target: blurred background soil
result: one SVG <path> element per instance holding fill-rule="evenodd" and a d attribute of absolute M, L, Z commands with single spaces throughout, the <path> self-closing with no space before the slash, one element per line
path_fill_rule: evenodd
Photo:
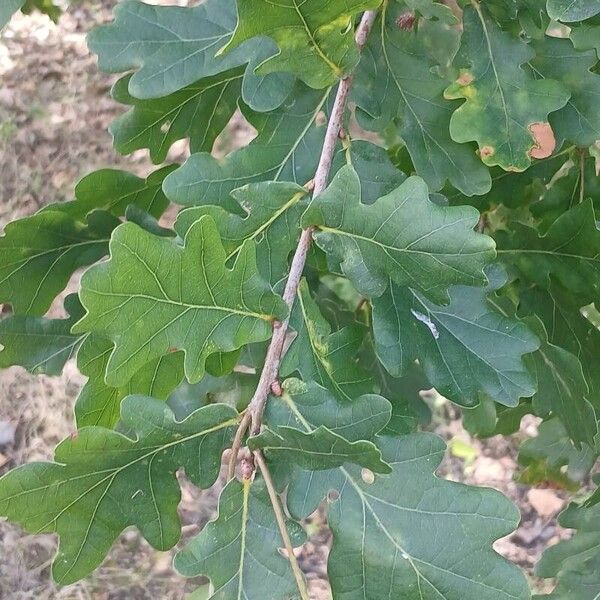
<path fill-rule="evenodd" d="M 10 220 L 31 214 L 48 203 L 72 199 L 75 182 L 89 171 L 105 167 L 126 168 L 142 176 L 152 168 L 144 150 L 124 158 L 113 152 L 107 126 L 122 109 L 110 99 L 109 90 L 115 79 L 97 72 L 95 58 L 86 50 L 85 33 L 95 24 L 109 21 L 114 0 L 80 2 L 68 8 L 57 26 L 42 15 L 17 16 L 0 35 L 0 231 Z M 29 536 L 13 525 L 0 522 L 0 600 L 50 599 L 137 600 L 180 600 L 199 583 L 184 581 L 171 567 L 173 553 L 156 553 L 134 530 L 123 534 L 103 566 L 85 581 L 60 589 L 51 582 L 50 567 L 57 543 L 53 536 Z M 451 448 L 439 475 L 454 480 L 499 489 L 517 503 L 524 519 L 517 533 L 496 543 L 496 550 L 523 567 L 529 576 L 543 548 L 569 534 L 557 527 L 555 517 L 566 504 L 566 496 L 552 489 L 530 490 L 514 482 L 517 440 L 537 435 L 536 419 L 526 418 L 514 439 L 475 440 L 463 431 L 458 410 L 434 397 L 429 401 L 434 410 L 433 429 L 451 443 Z M 73 431 L 72 405 L 83 380 L 71 363 L 61 377 L 32 377 L 17 367 L 0 372 L 0 473 L 28 461 L 51 458 L 54 445 Z M 308 524 L 312 537 L 299 556 L 315 599 L 324 600 L 330 597 L 325 577 L 329 537 L 318 515 Z M 183 481 L 183 499 L 180 507 L 186 538 L 213 516 L 219 487 L 202 493 Z M 218 142 L 220 153 L 248 141 L 253 133 L 238 116 Z M 182 142 L 171 151 L 170 159 L 181 162 L 188 153 Z M 548 591 L 548 584 L 531 580 L 538 591 Z M 183 2 L 156 0 L 154 4 L 187 4 Z"/>

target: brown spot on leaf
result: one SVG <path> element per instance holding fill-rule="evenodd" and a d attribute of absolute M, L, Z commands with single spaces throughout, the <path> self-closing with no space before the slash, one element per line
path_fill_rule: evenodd
<path fill-rule="evenodd" d="M 416 19 L 415 13 L 411 12 L 405 12 L 397 17 L 396 21 L 396 25 L 401 29 L 408 31 L 412 30 Z"/>
<path fill-rule="evenodd" d="M 529 130 L 535 141 L 535 145 L 529 152 L 529 156 L 532 158 L 541 159 L 549 157 L 555 149 L 556 141 L 552 128 L 548 122 L 537 122 L 529 125 Z"/>
<path fill-rule="evenodd" d="M 461 74 L 456 81 L 459 85 L 463 86 L 467 86 L 471 84 L 474 80 L 473 76 L 470 72 L 466 71 L 461 73 Z"/>
<path fill-rule="evenodd" d="M 482 158 L 486 158 L 491 156 L 495 153 L 495 149 L 491 146 L 483 146 L 480 150 L 480 154 Z"/>

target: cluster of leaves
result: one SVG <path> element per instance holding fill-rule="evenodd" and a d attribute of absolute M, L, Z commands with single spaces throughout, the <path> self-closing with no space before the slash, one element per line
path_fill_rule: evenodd
<path fill-rule="evenodd" d="M 543 418 L 539 436 L 523 444 L 521 481 L 578 489 L 600 455 L 600 334 L 595 304 L 600 293 L 600 238 L 595 211 L 600 200 L 596 142 L 600 137 L 600 4 L 595 0 L 473 0 L 452 8 L 432 0 L 311 0 L 274 3 L 256 0 L 207 0 L 195 8 L 163 7 L 125 0 L 115 8 L 115 21 L 90 33 L 89 44 L 104 71 L 122 74 L 112 90 L 114 99 L 130 108 L 110 126 L 116 150 L 125 154 L 146 148 L 153 163 L 163 164 L 175 140 L 188 139 L 192 154 L 183 165 L 164 165 L 144 179 L 116 169 L 93 172 L 78 183 L 73 201 L 55 204 L 7 226 L 0 242 L 0 302 L 11 305 L 13 314 L 0 322 L 0 368 L 19 364 L 33 373 L 58 374 L 72 357 L 88 380 L 75 405 L 78 433 L 57 446 L 54 462 L 24 465 L 0 479 L 0 513 L 32 532 L 56 532 L 61 538 L 53 576 L 63 585 L 84 577 L 100 564 L 120 532 L 135 525 L 153 547 L 166 551 L 180 540 L 178 469 L 202 489 L 217 481 L 223 451 L 231 446 L 263 368 L 273 330 L 289 323 L 290 333 L 279 368 L 283 388 L 269 397 L 260 429 L 242 440 L 249 450 L 264 455 L 274 480 L 258 473 L 229 481 L 220 494 L 219 515 L 176 556 L 176 567 L 185 576 L 207 575 L 213 598 L 294 598 L 307 596 L 295 583 L 276 522 L 278 501 L 286 506 L 288 539 L 298 547 L 305 540 L 301 523 L 323 503 L 334 538 L 327 569 L 336 600 L 397 598 L 487 600 L 531 598 L 524 575 L 493 551 L 492 543 L 518 526 L 518 511 L 496 491 L 455 484 L 434 477 L 445 446 L 436 436 L 416 430 L 426 416 L 418 391 L 431 387 L 464 409 L 464 426 L 481 436 L 512 433 L 527 412 Z M 585 506 L 569 508 L 562 524 L 582 530 L 571 540 L 548 551 L 539 567 L 539 575 L 560 578 L 553 600 L 596 599 L 600 587 L 596 493 Z M 351 103 L 333 153 L 330 182 L 323 194 L 309 194 L 330 119 L 336 109 L 335 84 L 352 74 Z M 259 134 L 250 143 L 217 161 L 210 151 L 237 108 Z M 290 311 L 281 294 L 303 229 L 315 238 Z M 45 316 L 77 270 L 84 267 L 80 292 L 64 299 L 65 319 Z M 362 55 L 353 35 L 361 12 L 378 11 Z M 172 228 L 158 222 L 171 203 L 181 207 Z"/>

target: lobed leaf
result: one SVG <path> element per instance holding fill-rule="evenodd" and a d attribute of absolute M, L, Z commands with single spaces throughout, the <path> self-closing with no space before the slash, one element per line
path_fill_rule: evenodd
<path fill-rule="evenodd" d="M 464 406 L 474 406 L 480 402 L 480 394 L 484 393 L 505 406 L 517 406 L 521 397 L 530 397 L 535 391 L 534 382 L 523 360 L 523 355 L 533 352 L 539 347 L 539 341 L 522 322 L 499 311 L 486 298 L 505 284 L 506 278 L 500 269 L 487 271 L 491 283 L 485 288 L 458 286 L 449 289 L 450 303 L 444 307 L 434 305 L 417 292 L 391 284 L 383 295 L 373 300 L 373 327 L 377 353 L 382 363 L 394 377 L 402 376 L 415 359 L 419 360 L 429 381 L 442 395 Z"/>
<path fill-rule="evenodd" d="M 264 74 L 280 71 L 291 72 L 313 88 L 322 88 L 332 85 L 351 71 L 358 64 L 359 55 L 354 38 L 354 17 L 361 12 L 377 8 L 382 0 L 334 0 L 324 3 L 320 0 L 286 0 L 276 3 L 266 0 L 238 0 L 238 24 L 225 49 L 229 50 L 254 37 L 268 36 L 276 41 L 279 52 L 259 65 L 258 72 Z"/>
<path fill-rule="evenodd" d="M 128 91 L 131 76 L 127 75 L 116 82 L 112 90 L 112 97 L 118 102 L 132 107 L 128 112 L 114 120 L 109 128 L 115 148 L 120 154 L 129 154 L 139 149 L 148 148 L 151 160 L 156 164 L 161 163 L 166 159 L 169 149 L 177 140 L 188 138 L 191 152 L 206 151 L 210 152 L 217 137 L 223 130 L 235 112 L 240 95 L 244 70 L 237 68 L 206 78 L 164 97 L 141 100 L 134 97 Z"/>
<path fill-rule="evenodd" d="M 323 114 L 331 90 L 317 91 L 310 90 L 301 84 L 297 84 L 293 93 L 279 109 L 267 114 L 245 111 L 246 118 L 260 133 L 249 145 L 234 151 L 222 160 L 218 160 L 207 153 L 194 154 L 178 169 L 167 178 L 164 185 L 164 190 L 168 198 L 180 205 L 218 205 L 232 212 L 240 209 L 229 195 L 232 191 L 249 183 L 269 180 L 274 181 L 290 181 L 304 186 L 314 175 L 325 133 L 325 127 L 319 119 Z"/>
<path fill-rule="evenodd" d="M 347 326 L 333 333 L 329 324 L 320 312 L 306 281 L 302 280 L 299 286 L 297 298 L 290 319 L 290 326 L 297 333 L 282 361 L 279 372 L 284 378 L 297 371 L 305 381 L 313 381 L 326 388 L 341 398 L 349 401 L 374 389 L 372 377 L 358 365 L 358 354 L 364 335 L 359 326 Z"/>
<path fill-rule="evenodd" d="M 114 347 L 111 341 L 95 334 L 89 334 L 79 349 L 77 360 L 79 371 L 89 379 L 79 393 L 75 407 L 75 414 L 78 428 L 90 426 L 99 426 L 113 429 L 120 418 L 121 401 L 128 395 L 141 395 L 165 401 L 184 379 L 183 353 L 171 353 L 151 361 L 140 368 L 129 381 L 120 386 L 110 386 L 105 383 L 104 379 L 109 359 Z"/>
<path fill-rule="evenodd" d="M 84 223 L 59 210 L 47 209 L 34 215 L 9 223 L 0 239 L 0 303 L 10 303 L 17 314 L 42 315 L 47 311 L 55 297 L 64 289 L 74 272 L 79 268 L 96 262 L 106 254 L 111 231 L 119 224 L 118 218 L 104 211 L 96 211 L 90 214 Z"/>
<path fill-rule="evenodd" d="M 231 192 L 231 196 L 238 204 L 238 212 L 245 212 L 243 216 L 231 213 L 219 206 L 204 206 L 185 209 L 177 217 L 176 230 L 182 238 L 194 223 L 203 216 L 208 215 L 214 220 L 229 259 L 233 258 L 240 250 L 246 240 L 254 240 L 256 244 L 258 270 L 262 276 L 274 286 L 287 276 L 288 257 L 296 245 L 301 233 L 299 219 L 306 206 L 307 191 L 297 184 L 282 182 L 263 182 L 248 184 Z"/>
<path fill-rule="evenodd" d="M 571 40 L 554 38 L 545 36 L 531 44 L 536 54 L 530 64 L 535 74 L 543 79 L 551 79 L 561 82 L 569 91 L 570 97 L 566 105 L 549 116 L 549 121 L 556 136 L 560 140 L 565 139 L 581 147 L 592 145 L 600 136 L 600 110 L 598 102 L 600 95 L 600 76 L 591 70 L 598 62 L 596 53 L 592 51 L 583 52 L 575 50 Z"/>
<path fill-rule="evenodd" d="M 497 165 L 508 171 L 523 171 L 529 167 L 533 158 L 545 158 L 552 154 L 556 145 L 554 133 L 548 122 L 548 114 L 565 106 L 569 98 L 569 92 L 560 82 L 552 80 L 535 80 L 520 67 L 534 56 L 534 51 L 523 41 L 514 39 L 496 24 L 482 5 L 475 3 L 464 12 L 464 30 L 458 64 L 463 67 L 459 77 L 445 92 L 445 97 L 449 99 L 465 98 L 465 102 L 453 114 L 450 123 L 450 134 L 456 142 L 477 141 L 482 161 L 489 166 Z"/>
<path fill-rule="evenodd" d="M 389 473 L 392 469 L 382 460 L 380 451 L 372 442 L 363 440 L 351 442 L 322 425 L 307 433 L 291 427 L 281 426 L 274 429 L 266 428 L 259 434 L 248 439 L 248 447 L 252 450 L 262 449 L 266 454 L 267 458 L 274 457 L 299 466 L 300 468 L 312 471 L 326 470 L 347 464 L 357 464 L 378 473 Z"/>
<path fill-rule="evenodd" d="M 210 577 L 213 591 L 206 597 L 212 599 L 245 598 L 259 598 L 263 596 L 268 581 L 269 598 L 273 600 L 299 600 L 298 591 L 288 562 L 277 550 L 282 543 L 275 517 L 264 483 L 260 480 L 239 482 L 234 479 L 229 482 L 222 491 L 219 500 L 219 512 L 217 518 L 209 523 L 175 558 L 175 568 L 186 577 L 204 575 Z M 288 521 L 288 534 L 296 547 L 304 542 L 303 530 L 296 522 Z"/>
<path fill-rule="evenodd" d="M 217 478 L 221 462 L 221 453 L 231 441 L 237 418 L 236 411 L 224 405 L 213 405 L 200 409 L 181 422 L 176 421 L 172 413 L 162 402 L 139 396 L 130 396 L 122 405 L 122 422 L 136 433 L 136 438 L 129 438 L 111 430 L 95 427 L 84 428 L 57 446 L 54 462 L 28 464 L 12 471 L 0 479 L 0 514 L 20 524 L 31 533 L 57 533 L 60 537 L 60 547 L 53 565 L 53 576 L 58 583 L 65 585 L 83 578 L 99 565 L 120 533 L 129 526 L 135 525 L 154 548 L 165 551 L 176 544 L 180 536 L 180 523 L 177 511 L 180 493 L 175 471 L 181 467 L 194 483 L 202 488 L 210 487 Z"/>
<path fill-rule="evenodd" d="M 548 338 L 544 325 L 537 317 L 530 317 L 525 321 L 540 339 L 542 343 L 538 351 L 526 359 L 530 370 L 537 383 L 536 387 L 537 391 L 533 398 L 533 406 L 537 415 L 543 417 L 555 414 L 561 420 L 569 436 L 579 449 L 584 442 L 593 447 L 598 428 L 594 409 L 588 399 L 589 391 L 579 360 L 569 352 L 548 342 Z"/>
<path fill-rule="evenodd" d="M 131 223 L 121 224 L 111 238 L 111 259 L 87 271 L 82 279 L 80 298 L 88 313 L 73 329 L 77 332 L 94 331 L 107 337 L 116 344 L 107 366 L 106 383 L 112 386 L 123 386 L 145 365 L 176 348 L 185 352 L 184 368 L 188 380 L 193 383 L 202 379 L 206 357 L 217 352 L 230 352 L 246 344 L 268 339 L 271 335 L 273 319 L 285 317 L 286 307 L 281 298 L 275 295 L 258 274 L 253 241 L 246 242 L 240 250 L 231 271 L 225 267 L 226 255 L 213 219 L 204 216 L 187 231 L 183 248 L 171 239 L 155 237 Z"/>
<path fill-rule="evenodd" d="M 593 507 L 579 506 L 572 503 L 559 517 L 559 524 L 563 527 L 578 530 L 570 540 L 562 541 L 546 550 L 536 568 L 536 575 L 545 578 L 558 578 L 558 585 L 552 594 L 545 596 L 535 596 L 536 600 L 595 600 L 600 592 L 600 553 L 598 549 L 600 545 L 600 504 Z"/>
<path fill-rule="evenodd" d="M 592 200 L 584 200 L 557 218 L 544 236 L 540 237 L 535 229 L 514 223 L 509 234 L 495 236 L 498 247 L 498 255 L 501 260 L 516 267 L 524 279 L 547 289 L 550 285 L 550 277 L 555 278 L 573 294 L 577 296 L 583 306 L 597 299 L 600 288 L 600 233 L 596 225 L 594 209 Z"/>
<path fill-rule="evenodd" d="M 420 32 L 416 33 L 404 31 L 397 26 L 397 19 L 407 10 L 400 2 L 388 1 L 383 4 L 380 17 L 376 22 L 358 66 L 352 91 L 352 98 L 358 105 L 358 118 L 361 125 L 367 129 L 382 132 L 395 120 L 399 120 L 398 132 L 402 137 L 409 152 L 417 174 L 425 179 L 432 190 L 440 190 L 447 180 L 468 196 L 483 194 L 490 189 L 490 176 L 487 169 L 478 159 L 472 147 L 456 143 L 449 135 L 450 117 L 456 104 L 444 100 L 443 93 L 449 82 L 433 72 L 434 63 L 427 54 L 427 48 Z"/>
<path fill-rule="evenodd" d="M 326 191 L 311 203 L 302 219 L 302 226 L 316 226 L 316 244 L 341 263 L 341 269 L 360 293 L 366 296 L 381 296 L 391 280 L 398 285 L 412 287 L 433 301 L 444 302 L 448 300 L 448 287 L 454 284 L 481 285 L 486 282 L 482 267 L 494 257 L 494 244 L 492 239 L 472 231 L 478 220 L 478 212 L 470 207 L 441 207 L 429 201 L 427 185 L 419 177 L 410 177 L 395 190 L 369 206 L 361 204 L 359 179 L 352 167 L 346 166 L 339 171 Z"/>
<path fill-rule="evenodd" d="M 594 16 L 600 12 L 600 7 L 595 0 L 547 0 L 547 10 L 550 17 L 556 21 L 569 22 L 581 21 Z"/>
<path fill-rule="evenodd" d="M 422 433 L 383 439 L 378 442 L 384 457 L 393 467 L 392 475 L 368 475 L 353 467 L 315 473 L 300 471 L 295 473 L 287 492 L 288 508 L 295 518 L 308 516 L 324 497 L 328 497 L 328 521 L 333 533 L 333 543 L 328 563 L 328 572 L 334 598 L 346 600 L 362 599 L 379 600 L 395 597 L 454 600 L 528 599 L 530 594 L 525 577 L 517 568 L 494 552 L 492 543 L 515 528 L 519 521 L 518 511 L 509 501 L 494 490 L 470 487 L 436 478 L 433 474 L 443 455 L 444 443 L 434 435 Z"/>
<path fill-rule="evenodd" d="M 82 335 L 71 334 L 71 327 L 82 317 L 83 311 L 76 294 L 71 294 L 65 300 L 65 309 L 70 316 L 65 319 L 50 319 L 26 315 L 12 315 L 0 320 L 0 343 L 3 348 L 0 354 L 0 368 L 6 368 L 16 365 L 22 366 L 29 372 L 35 374 L 60 375 L 67 361 L 71 359 L 77 352 L 82 340 Z"/>

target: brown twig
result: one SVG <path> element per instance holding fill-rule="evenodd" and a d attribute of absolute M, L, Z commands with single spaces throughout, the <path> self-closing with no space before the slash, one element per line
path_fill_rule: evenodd
<path fill-rule="evenodd" d="M 273 383 L 277 380 L 280 362 L 282 355 L 289 323 L 289 317 L 282 322 L 276 321 L 273 326 L 273 335 L 265 359 L 265 363 L 256 389 L 247 410 L 251 419 L 250 432 L 253 436 L 260 432 L 263 412 Z M 332 163 L 342 124 L 348 96 L 352 83 L 351 76 L 340 81 L 328 123 L 320 158 L 313 182 L 312 197 L 316 197 L 324 191 L 327 185 Z M 292 261 L 283 297 L 290 313 L 294 303 L 314 233 L 314 226 L 303 230 Z M 377 15 L 377 11 L 368 11 L 364 13 L 356 32 L 355 39 L 360 52 L 363 48 Z M 248 424 L 245 418 L 241 423 L 236 434 L 236 440 L 241 440 L 247 431 Z M 229 474 L 234 471 L 237 452 L 231 452 Z"/>
<path fill-rule="evenodd" d="M 251 434 L 257 434 L 260 430 L 263 410 L 272 384 L 277 378 L 281 356 L 289 323 L 289 317 L 275 329 L 267 354 L 264 367 L 256 390 L 248 409 L 252 416 Z M 345 78 L 339 84 L 336 97 L 328 124 L 318 167 L 314 179 L 313 198 L 322 193 L 326 188 L 339 133 L 343 122 L 343 117 L 349 92 L 351 87 L 351 78 Z M 284 300 L 291 311 L 302 275 L 313 236 L 314 228 L 310 227 L 303 230 L 291 264 L 290 270 L 283 296 Z M 376 11 L 369 11 L 364 13 L 356 34 L 356 43 L 361 50 L 376 17 Z"/>
<path fill-rule="evenodd" d="M 298 589 L 300 592 L 302 600 L 310 600 L 304 577 L 295 556 L 292 543 L 287 528 L 285 516 L 282 509 L 278 495 L 265 459 L 260 451 L 254 451 L 254 457 L 255 461 L 259 468 L 264 479 L 271 503 L 273 507 L 276 519 L 294 576 Z"/>
<path fill-rule="evenodd" d="M 238 454 L 242 445 L 243 437 L 251 421 L 251 416 L 249 412 L 246 412 L 241 420 L 235 435 L 233 443 L 232 443 L 228 466 L 228 481 L 232 479 L 235 475 L 235 470 L 237 463 Z"/>

